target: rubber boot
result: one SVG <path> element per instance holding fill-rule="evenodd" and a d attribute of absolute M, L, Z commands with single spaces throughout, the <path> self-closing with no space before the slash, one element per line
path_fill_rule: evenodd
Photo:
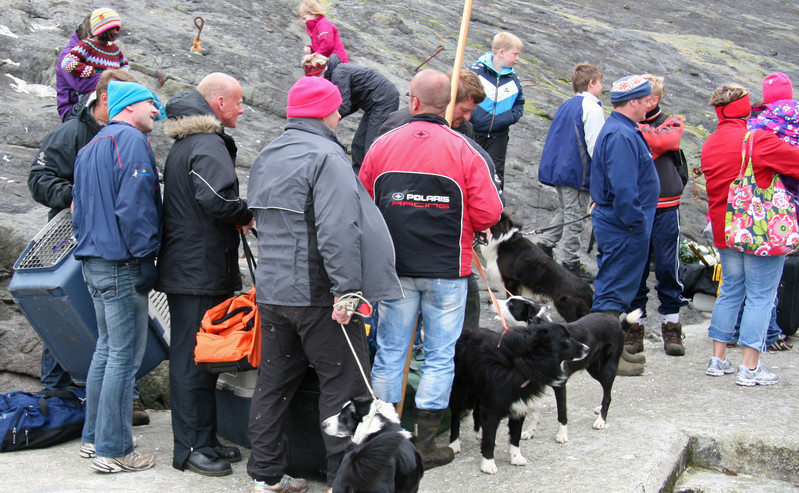
<path fill-rule="evenodd" d="M 642 352 L 644 349 L 643 343 L 644 335 L 644 327 L 639 323 L 635 323 L 630 326 L 629 332 L 626 335 L 624 347 L 627 352 L 632 355 Z"/>
<path fill-rule="evenodd" d="M 678 356 L 683 356 L 685 353 L 685 349 L 682 340 L 684 337 L 681 330 L 681 326 L 680 322 L 674 323 L 669 322 L 661 324 L 661 332 L 664 344 L 664 349 L 667 355 Z"/>
<path fill-rule="evenodd" d="M 452 449 L 448 447 L 436 447 L 435 440 L 444 410 L 432 410 L 414 409 L 414 431 L 412 441 L 421 457 L 423 462 L 423 467 L 425 470 L 450 463 L 454 458 L 454 453 Z"/>
<path fill-rule="evenodd" d="M 631 363 L 627 361 L 622 357 L 620 357 L 618 367 L 617 376 L 637 376 L 643 374 L 644 370 L 643 365 Z"/>

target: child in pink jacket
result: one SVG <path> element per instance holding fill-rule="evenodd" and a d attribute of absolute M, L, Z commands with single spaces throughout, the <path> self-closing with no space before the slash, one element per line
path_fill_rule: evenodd
<path fill-rule="evenodd" d="M 348 63 L 348 58 L 343 44 L 339 36 L 338 30 L 325 16 L 325 9 L 315 0 L 306 0 L 298 5 L 298 16 L 305 21 L 306 26 L 306 30 L 311 39 L 311 44 L 304 48 L 305 54 L 318 53 L 329 58 L 331 54 L 337 54 L 342 63 Z"/>

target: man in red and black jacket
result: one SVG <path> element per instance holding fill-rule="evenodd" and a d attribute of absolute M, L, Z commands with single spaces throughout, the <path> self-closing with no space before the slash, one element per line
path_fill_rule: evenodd
<path fill-rule="evenodd" d="M 434 440 L 443 412 L 447 408 L 454 371 L 454 349 L 462 328 L 468 276 L 471 272 L 471 249 L 474 232 L 487 229 L 499 220 L 503 204 L 488 163 L 476 148 L 476 144 L 450 128 L 443 117 L 450 99 L 450 80 L 444 73 L 426 69 L 411 80 L 409 99 L 412 121 L 387 133 L 376 140 L 365 157 L 359 177 L 382 213 L 391 235 L 396 253 L 396 265 L 405 298 L 381 302 L 379 307 L 380 323 L 377 333 L 378 349 L 372 371 L 372 384 L 377 397 L 387 402 L 400 402 L 403 368 L 419 310 L 424 318 L 424 341 L 425 359 L 415 401 L 414 420 L 415 424 L 414 441 L 426 468 L 447 464 L 454 457 L 450 448 L 436 448 Z"/>
<path fill-rule="evenodd" d="M 679 208 L 681 195 L 688 178 L 683 154 L 679 148 L 684 126 L 683 118 L 668 115 L 661 110 L 659 104 L 664 93 L 662 77 L 647 74 L 642 77 L 649 80 L 652 86 L 649 109 L 643 122 L 637 124 L 651 150 L 660 184 L 660 193 L 649 242 L 649 259 L 643 272 L 639 289 L 631 304 L 632 309 L 642 309 L 643 315 L 638 324 L 633 325 L 627 335 L 625 346 L 628 353 L 643 352 L 644 325 L 648 292 L 647 283 L 650 262 L 654 262 L 654 268 L 657 281 L 656 289 L 659 302 L 658 312 L 662 315 L 661 332 L 666 354 L 681 357 L 685 352 L 678 311 L 689 302 L 681 296 L 683 287 L 678 277 L 679 259 L 680 225 Z"/>

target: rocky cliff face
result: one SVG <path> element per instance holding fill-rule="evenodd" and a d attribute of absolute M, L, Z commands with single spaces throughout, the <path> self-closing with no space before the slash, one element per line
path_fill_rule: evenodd
<path fill-rule="evenodd" d="M 759 98 L 762 77 L 777 70 L 799 78 L 799 65 L 795 53 L 799 6 L 780 0 L 695 2 L 688 0 L 621 2 L 610 0 L 475 1 L 474 5 L 464 60 L 466 66 L 490 48 L 491 37 L 500 30 L 512 31 L 526 44 L 517 69 L 527 97 L 526 115 L 512 128 L 506 174 L 508 209 L 530 227 L 546 225 L 556 194 L 536 181 L 537 165 L 550 120 L 561 101 L 571 96 L 570 73 L 576 62 L 591 62 L 604 70 L 606 90 L 615 79 L 631 73 L 653 73 L 666 77 L 665 111 L 684 116 L 688 125 L 683 144 L 691 166 L 698 166 L 700 143 L 715 127 L 715 117 L 706 103 L 714 87 L 735 80 L 752 89 L 754 100 Z M 163 100 L 192 87 L 208 72 L 225 71 L 241 80 L 247 110 L 231 134 L 237 139 L 243 188 L 248 168 L 262 147 L 282 132 L 287 90 L 302 73 L 298 64 L 308 37 L 295 13 L 295 0 L 230 0 L 138 2 L 19 1 L 0 0 L 0 211 L 0 244 L 21 247 L 46 223 L 46 209 L 32 201 L 26 187 L 27 171 L 45 134 L 59 123 L 55 103 L 54 61 L 74 29 L 93 8 L 109 5 L 118 10 L 124 23 L 119 43 L 137 77 Z M 354 63 L 376 68 L 393 81 L 404 95 L 415 68 L 441 46 L 445 49 L 425 66 L 445 71 L 452 69 L 463 4 L 453 0 L 342 0 L 325 3 Z M 705 225 L 701 179 L 695 201 L 691 184 L 685 190 L 682 223 L 685 235 L 694 239 Z M 7 309 L 0 311 L 0 347 L 20 338 L 23 324 L 14 318 L 7 291 L 1 291 Z M 170 143 L 159 123 L 151 137 L 159 164 L 163 165 Z M 191 53 L 195 16 L 203 16 L 202 54 Z M 344 144 L 350 141 L 360 116 L 345 117 L 338 133 Z M 0 369 L 36 374 L 38 367 L 26 370 L 0 362 Z M 5 251 L 3 257 L 16 258 L 16 253 Z"/>

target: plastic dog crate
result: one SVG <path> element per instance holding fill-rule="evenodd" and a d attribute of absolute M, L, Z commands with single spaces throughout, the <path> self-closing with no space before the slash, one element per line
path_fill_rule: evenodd
<path fill-rule="evenodd" d="M 85 381 L 97 339 L 97 325 L 93 302 L 82 276 L 81 262 L 73 257 L 72 252 L 77 243 L 72 231 L 72 217 L 69 210 L 64 210 L 54 217 L 32 240 L 19 257 L 14 266 L 15 272 L 8 287 L 15 302 L 59 363 L 77 381 Z M 162 361 L 168 358 L 169 314 L 165 294 L 150 292 L 150 321 L 145 354 L 137 378 L 141 377 L 153 369 Z"/>
<path fill-rule="evenodd" d="M 309 368 L 289 407 L 283 426 L 288 446 L 288 474 L 298 476 L 311 476 L 324 481 L 326 477 L 326 452 L 320 429 L 318 405 L 319 397 L 319 384 L 315 372 Z M 250 444 L 247 434 L 251 401 L 257 377 L 257 370 L 232 373 L 221 373 L 217 382 L 216 398 L 217 412 L 217 431 L 219 436 L 250 449 Z"/>

